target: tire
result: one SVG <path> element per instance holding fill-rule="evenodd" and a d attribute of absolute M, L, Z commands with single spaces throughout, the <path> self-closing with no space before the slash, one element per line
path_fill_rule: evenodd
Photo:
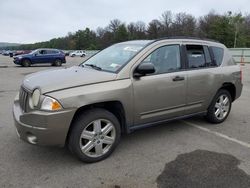
<path fill-rule="evenodd" d="M 71 57 L 75 57 L 75 54 L 72 54 Z"/>
<path fill-rule="evenodd" d="M 72 125 L 71 132 L 70 130 L 69 137 L 68 146 L 71 152 L 83 162 L 91 163 L 99 161 L 104 159 L 108 157 L 114 150 L 118 144 L 120 139 L 121 134 L 121 130 L 119 121 L 113 114 L 106 110 L 102 109 L 93 109 L 84 112 L 75 119 Z"/>
<path fill-rule="evenodd" d="M 81 57 L 85 57 L 85 54 L 84 54 L 82 55 L 81 56 Z"/>
<path fill-rule="evenodd" d="M 228 90 L 220 89 L 215 96 L 210 105 L 207 112 L 206 118 L 209 122 L 214 123 L 221 123 L 226 120 L 230 112 L 232 103 L 232 99 L 231 94 L 227 91 Z"/>
<path fill-rule="evenodd" d="M 55 66 L 61 66 L 62 65 L 62 61 L 60 59 L 56 59 L 54 63 L 52 64 Z"/>
<path fill-rule="evenodd" d="M 31 61 L 29 59 L 25 59 L 21 61 L 23 62 L 20 64 L 24 67 L 29 67 L 31 65 Z"/>

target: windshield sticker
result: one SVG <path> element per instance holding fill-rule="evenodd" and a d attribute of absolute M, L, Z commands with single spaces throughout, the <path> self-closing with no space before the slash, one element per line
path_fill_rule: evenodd
<path fill-rule="evenodd" d="M 110 65 L 110 67 L 115 68 L 120 67 L 120 65 L 113 63 Z"/>
<path fill-rule="evenodd" d="M 137 52 L 143 47 L 130 47 L 128 46 L 123 49 L 126 51 L 130 51 Z"/>

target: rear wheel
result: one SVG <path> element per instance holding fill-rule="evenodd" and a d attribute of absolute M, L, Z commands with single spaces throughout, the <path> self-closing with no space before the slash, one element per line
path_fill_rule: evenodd
<path fill-rule="evenodd" d="M 104 159 L 108 157 L 112 153 L 119 142 L 120 138 L 120 123 L 114 115 L 108 111 L 103 109 L 94 109 L 85 112 L 76 118 L 72 126 L 73 126 L 69 136 L 69 140 L 68 144 L 69 148 L 73 154 L 75 154 L 78 158 L 84 162 L 96 162 Z"/>
<path fill-rule="evenodd" d="M 218 92 L 214 98 L 208 109 L 208 111 L 206 117 L 207 120 L 212 123 L 220 123 L 224 121 L 228 116 L 230 112 L 231 108 L 232 100 L 231 94 L 226 90 L 222 89 L 218 91 Z"/>
<path fill-rule="evenodd" d="M 56 66 L 61 66 L 62 65 L 62 61 L 60 59 L 56 59 L 53 65 Z"/>
<path fill-rule="evenodd" d="M 29 67 L 31 65 L 31 61 L 28 59 L 24 59 L 21 64 L 22 64 L 23 67 Z"/>

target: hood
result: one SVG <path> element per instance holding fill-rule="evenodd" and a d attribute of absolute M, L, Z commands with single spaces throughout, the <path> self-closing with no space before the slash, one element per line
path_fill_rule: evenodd
<path fill-rule="evenodd" d="M 70 68 L 53 70 L 43 71 L 31 74 L 25 77 L 23 83 L 24 87 L 31 91 L 37 88 L 40 88 L 42 94 L 43 93 L 52 92 L 52 91 L 64 89 L 71 87 L 75 87 L 90 84 L 115 80 L 117 74 L 102 71 L 94 70 L 94 69 L 77 66 L 75 66 Z"/>
<path fill-rule="evenodd" d="M 22 54 L 15 56 L 16 58 L 21 57 L 31 57 L 33 55 L 29 53 L 27 54 Z"/>

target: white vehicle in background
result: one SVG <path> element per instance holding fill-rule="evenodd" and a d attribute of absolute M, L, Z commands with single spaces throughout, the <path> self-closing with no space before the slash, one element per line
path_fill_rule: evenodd
<path fill-rule="evenodd" d="M 70 53 L 70 57 L 80 56 L 81 57 L 85 57 L 86 55 L 85 51 L 81 50 L 76 50 L 78 51 L 74 51 Z"/>

